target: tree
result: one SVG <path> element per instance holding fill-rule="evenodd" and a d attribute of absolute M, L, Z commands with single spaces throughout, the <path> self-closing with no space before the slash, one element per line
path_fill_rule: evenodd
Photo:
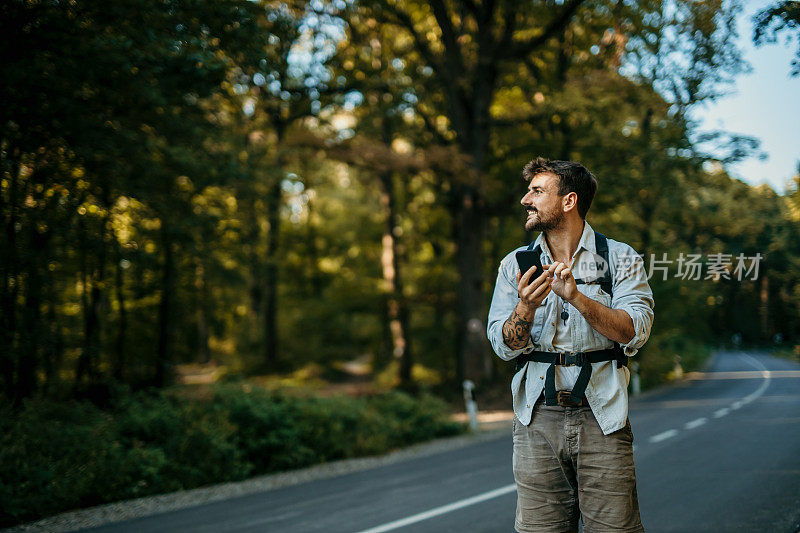
<path fill-rule="evenodd" d="M 396 40 L 382 42 L 408 70 L 417 67 L 423 77 L 415 86 L 425 90 L 415 91 L 415 112 L 423 117 L 440 139 L 447 139 L 457 146 L 462 156 L 469 161 L 469 172 L 456 179 L 448 179 L 447 203 L 453 211 L 453 238 L 456 245 L 456 263 L 459 274 L 457 343 L 458 375 L 479 379 L 487 374 L 489 360 L 482 325 L 484 318 L 483 240 L 486 212 L 483 185 L 488 168 L 492 114 L 490 110 L 499 86 L 501 73 L 544 47 L 567 25 L 582 2 L 573 0 L 556 9 L 543 5 L 532 8 L 512 2 L 461 2 L 403 3 L 376 1 L 361 2 L 342 15 L 348 20 L 350 46 L 366 46 L 370 43 L 359 40 L 360 34 L 352 30 L 361 22 L 391 27 L 398 34 Z M 403 45 L 393 46 L 401 38 Z"/>
<path fill-rule="evenodd" d="M 775 43 L 779 31 L 800 30 L 800 2 L 793 0 L 778 1 L 771 6 L 762 10 L 753 17 L 754 27 L 753 41 L 758 45 L 765 43 Z M 792 61 L 792 76 L 800 76 L 800 33 L 793 36 L 797 41 L 798 47 L 795 57 Z"/>
<path fill-rule="evenodd" d="M 2 32 L 9 37 L 0 51 L 4 62 L 1 96 L 5 104 L 0 115 L 0 156 L 3 174 L 2 213 L 7 239 L 3 240 L 2 268 L 3 392 L 17 400 L 33 391 L 44 345 L 59 345 L 48 340 L 41 311 L 43 294 L 59 294 L 47 285 L 56 266 L 70 270 L 71 247 L 80 242 L 77 258 L 83 311 L 83 345 L 76 363 L 76 386 L 85 378 L 96 381 L 107 303 L 109 246 L 115 240 L 110 214 L 118 198 L 132 196 L 147 201 L 160 218 L 161 269 L 162 273 L 154 380 L 160 384 L 166 383 L 173 327 L 174 251 L 179 224 L 169 216 L 180 212 L 176 184 L 191 174 L 198 183 L 212 175 L 202 144 L 209 127 L 200 102 L 219 89 L 231 57 L 247 56 L 257 13 L 249 2 L 236 2 L 220 5 L 130 0 L 113 4 L 87 0 L 68 4 L 13 1 L 3 4 Z"/>

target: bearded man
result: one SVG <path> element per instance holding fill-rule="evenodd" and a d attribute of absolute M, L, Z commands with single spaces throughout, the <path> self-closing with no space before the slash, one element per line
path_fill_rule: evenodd
<path fill-rule="evenodd" d="M 529 187 L 521 202 L 527 213 L 525 230 L 541 232 L 531 245 L 513 250 L 501 260 L 489 315 L 487 334 L 495 352 L 502 360 L 515 361 L 517 370 L 511 382 L 513 409 L 513 469 L 518 495 L 514 528 L 521 532 L 577 532 L 580 519 L 586 532 L 643 532 L 639 509 L 632 447 L 633 435 L 628 416 L 628 387 L 630 376 L 626 361 L 646 343 L 652 329 L 654 301 L 641 258 L 630 246 L 595 232 L 585 219 L 597 189 L 597 179 L 580 163 L 537 158 L 526 165 L 522 173 Z M 542 267 L 521 272 L 515 255 L 526 248 L 539 257 Z"/>

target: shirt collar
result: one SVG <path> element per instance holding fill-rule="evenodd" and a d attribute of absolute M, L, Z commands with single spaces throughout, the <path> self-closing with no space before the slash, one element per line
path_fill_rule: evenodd
<path fill-rule="evenodd" d="M 588 222 L 584 220 L 584 224 L 583 231 L 574 255 L 573 258 L 577 256 L 578 252 L 583 248 L 594 254 L 596 253 L 594 231 Z M 538 245 L 540 245 L 543 252 L 552 260 L 553 256 L 549 249 L 546 239 L 544 237 L 544 232 L 541 232 L 534 243 L 534 248 Z"/>

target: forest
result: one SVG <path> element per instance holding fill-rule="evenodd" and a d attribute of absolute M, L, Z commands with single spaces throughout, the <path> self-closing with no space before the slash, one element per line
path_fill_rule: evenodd
<path fill-rule="evenodd" d="M 9 2 L 3 8 L 0 224 L 0 391 L 15 404 L 32 395 L 77 395 L 117 381 L 135 388 L 170 386 L 178 364 L 215 362 L 234 374 L 289 373 L 308 365 L 335 370 L 336 364 L 361 359 L 389 385 L 456 384 L 466 376 L 480 382 L 508 372 L 485 341 L 486 314 L 499 258 L 536 237 L 525 234 L 519 200 L 524 191 L 521 167 L 536 156 L 579 161 L 597 176 L 600 188 L 587 220 L 598 230 L 632 245 L 650 267 L 661 264 L 668 270 L 650 273 L 658 310 L 652 338 L 640 355 L 646 378 L 689 346 L 727 342 L 735 333 L 750 343 L 797 342 L 800 197 L 796 185 L 787 196 L 728 177 L 725 164 L 758 154 L 758 140 L 726 131 L 699 131 L 692 110 L 722 95 L 733 78 L 748 68 L 736 46 L 736 3 L 716 1 L 500 2 L 235 2 L 127 0 L 115 2 Z M 694 256 L 701 275 L 680 272 L 679 259 Z M 765 34 L 781 14 L 762 14 Z M 708 276 L 716 253 L 721 272 Z M 747 276 L 735 270 L 746 258 Z"/>
<path fill-rule="evenodd" d="M 214 365 L 227 380 L 262 375 L 338 377 L 349 364 L 361 367 L 379 388 L 456 390 L 466 377 L 480 384 L 505 382 L 512 370 L 492 353 L 485 335 L 488 306 L 500 257 L 535 238 L 523 229 L 521 168 L 535 156 L 580 161 L 599 179 L 599 190 L 587 219 L 596 230 L 630 244 L 646 261 L 657 307 L 651 340 L 638 356 L 646 386 L 665 380 L 675 361 L 731 341 L 792 348 L 800 330 L 800 176 L 784 194 L 729 177 L 727 164 L 760 154 L 758 140 L 739 133 L 700 129 L 694 111 L 721 96 L 747 67 L 736 42 L 739 37 L 765 42 L 797 28 L 797 2 L 778 2 L 760 14 L 756 36 L 737 36 L 734 21 L 742 5 L 723 0 L 548 0 L 526 3 L 500 0 L 364 1 L 54 0 L 12 1 L 0 7 L 3 40 L 0 102 L 0 396 L 18 408 L 27 397 L 101 399 L 120 383 L 133 390 L 174 386 L 182 364 Z"/>
<path fill-rule="evenodd" d="M 0 3 L 0 513 L 0 527 L 98 503 L 184 489 L 360 455 L 371 455 L 467 429 L 449 417 L 461 402 L 462 380 L 475 382 L 477 398 L 510 408 L 508 385 L 514 365 L 495 357 L 485 335 L 489 304 L 501 257 L 537 237 L 524 231 L 522 167 L 536 157 L 580 162 L 596 176 L 600 187 L 586 219 L 594 229 L 632 246 L 644 258 L 656 304 L 651 338 L 635 358 L 644 389 L 698 368 L 716 347 L 750 345 L 800 356 L 800 168 L 783 193 L 731 177 L 730 164 L 761 155 L 759 140 L 741 133 L 702 128 L 696 112 L 730 91 L 735 79 L 749 70 L 738 43 L 743 38 L 764 46 L 799 38 L 800 8 L 797 1 L 776 1 L 755 16 L 755 35 L 736 34 L 742 4 L 735 0 L 409 0 L 253 1 L 239 0 L 10 0 Z M 799 75 L 800 48 L 786 75 Z"/>

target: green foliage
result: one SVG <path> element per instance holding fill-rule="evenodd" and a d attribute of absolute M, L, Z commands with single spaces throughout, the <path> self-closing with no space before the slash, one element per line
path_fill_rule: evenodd
<path fill-rule="evenodd" d="M 787 36 L 789 40 L 796 40 L 798 47 L 795 57 L 792 61 L 792 76 L 800 75 L 800 31 L 800 3 L 796 0 L 782 0 L 773 3 L 759 12 L 753 17 L 754 27 L 753 39 L 758 46 L 766 42 L 773 43 L 777 41 L 777 34 L 785 31 L 795 31 L 794 35 Z"/>
<path fill-rule="evenodd" d="M 331 398 L 297 397 L 243 385 L 217 385 L 210 400 L 191 400 L 174 391 L 137 393 L 120 397 L 111 411 L 103 411 L 87 402 L 58 402 L 44 399 L 25 401 L 23 410 L 15 414 L 3 403 L 0 424 L 0 527 L 73 509 L 108 502 L 244 479 L 249 476 L 297 468 L 331 460 L 377 454 L 405 445 L 465 431 L 465 426 L 449 420 L 449 410 L 443 402 L 425 394 L 417 399 L 401 392 L 390 392 L 367 398 Z"/>
<path fill-rule="evenodd" d="M 430 394 L 424 394 L 418 399 L 397 391 L 392 391 L 371 398 L 369 402 L 370 408 L 385 415 L 388 421 L 395 425 L 389 430 L 389 434 L 393 436 L 392 446 L 401 446 L 410 444 L 424 439 L 426 435 L 445 436 L 457 433 L 458 424 L 452 423 L 442 424 L 443 404 Z"/>
<path fill-rule="evenodd" d="M 641 385 L 643 390 L 674 380 L 678 377 L 675 373 L 676 365 L 680 365 L 682 372 L 699 371 L 707 360 L 711 351 L 709 346 L 678 330 L 668 330 L 653 335 L 646 345 L 635 358 L 640 365 L 639 370 L 641 378 Z"/>
<path fill-rule="evenodd" d="M 151 0 L 48 2 L 13 1 L 1 5 L 0 150 L 0 395 L 18 403 L 28 395 L 104 398 L 88 393 L 104 382 L 166 386 L 178 364 L 215 362 L 234 375 L 291 371 L 313 364 L 329 369 L 358 357 L 386 384 L 387 369 L 424 368 L 457 394 L 465 344 L 472 344 L 482 373 L 491 351 L 480 334 L 464 335 L 465 318 L 485 318 L 499 258 L 535 236 L 524 233 L 518 203 L 523 191 L 521 167 L 536 155 L 582 161 L 599 179 L 599 189 L 588 217 L 593 227 L 651 257 L 720 253 L 763 256 L 759 280 L 689 280 L 652 278 L 656 303 L 653 339 L 640 354 L 646 385 L 667 378 L 677 351 L 692 352 L 741 332 L 746 342 L 762 342 L 778 332 L 795 344 L 800 326 L 800 211 L 796 186 L 785 196 L 729 178 L 724 165 L 754 152 L 756 141 L 719 132 L 700 133 L 691 109 L 718 96 L 732 77 L 746 69 L 735 43 L 736 1 L 516 3 L 470 2 L 232 2 Z M 224 422 L 173 399 L 161 406 L 144 399 L 127 413 L 130 428 L 108 457 L 142 456 L 128 477 L 145 480 L 139 492 L 166 481 L 184 486 L 219 477 L 213 465 L 171 470 L 175 454 L 207 454 L 216 465 L 250 464 L 232 473 L 291 466 L 351 454 L 333 442 L 322 456 L 307 443 L 326 438 L 313 427 L 281 426 L 285 419 L 313 420 L 331 436 L 354 430 L 353 449 L 374 450 L 404 442 L 381 438 L 368 407 L 353 421 L 327 425 L 324 405 L 274 399 L 267 407 L 220 393 L 238 418 L 235 427 L 276 428 L 233 445 Z M 759 37 L 790 30 L 796 2 L 778 2 L 765 11 Z M 395 355 L 400 312 L 408 361 Z M 504 375 L 505 363 L 494 358 L 495 376 Z M 726 149 L 721 157 L 708 155 L 714 145 Z M 212 438 L 206 428 L 224 428 Z"/>

